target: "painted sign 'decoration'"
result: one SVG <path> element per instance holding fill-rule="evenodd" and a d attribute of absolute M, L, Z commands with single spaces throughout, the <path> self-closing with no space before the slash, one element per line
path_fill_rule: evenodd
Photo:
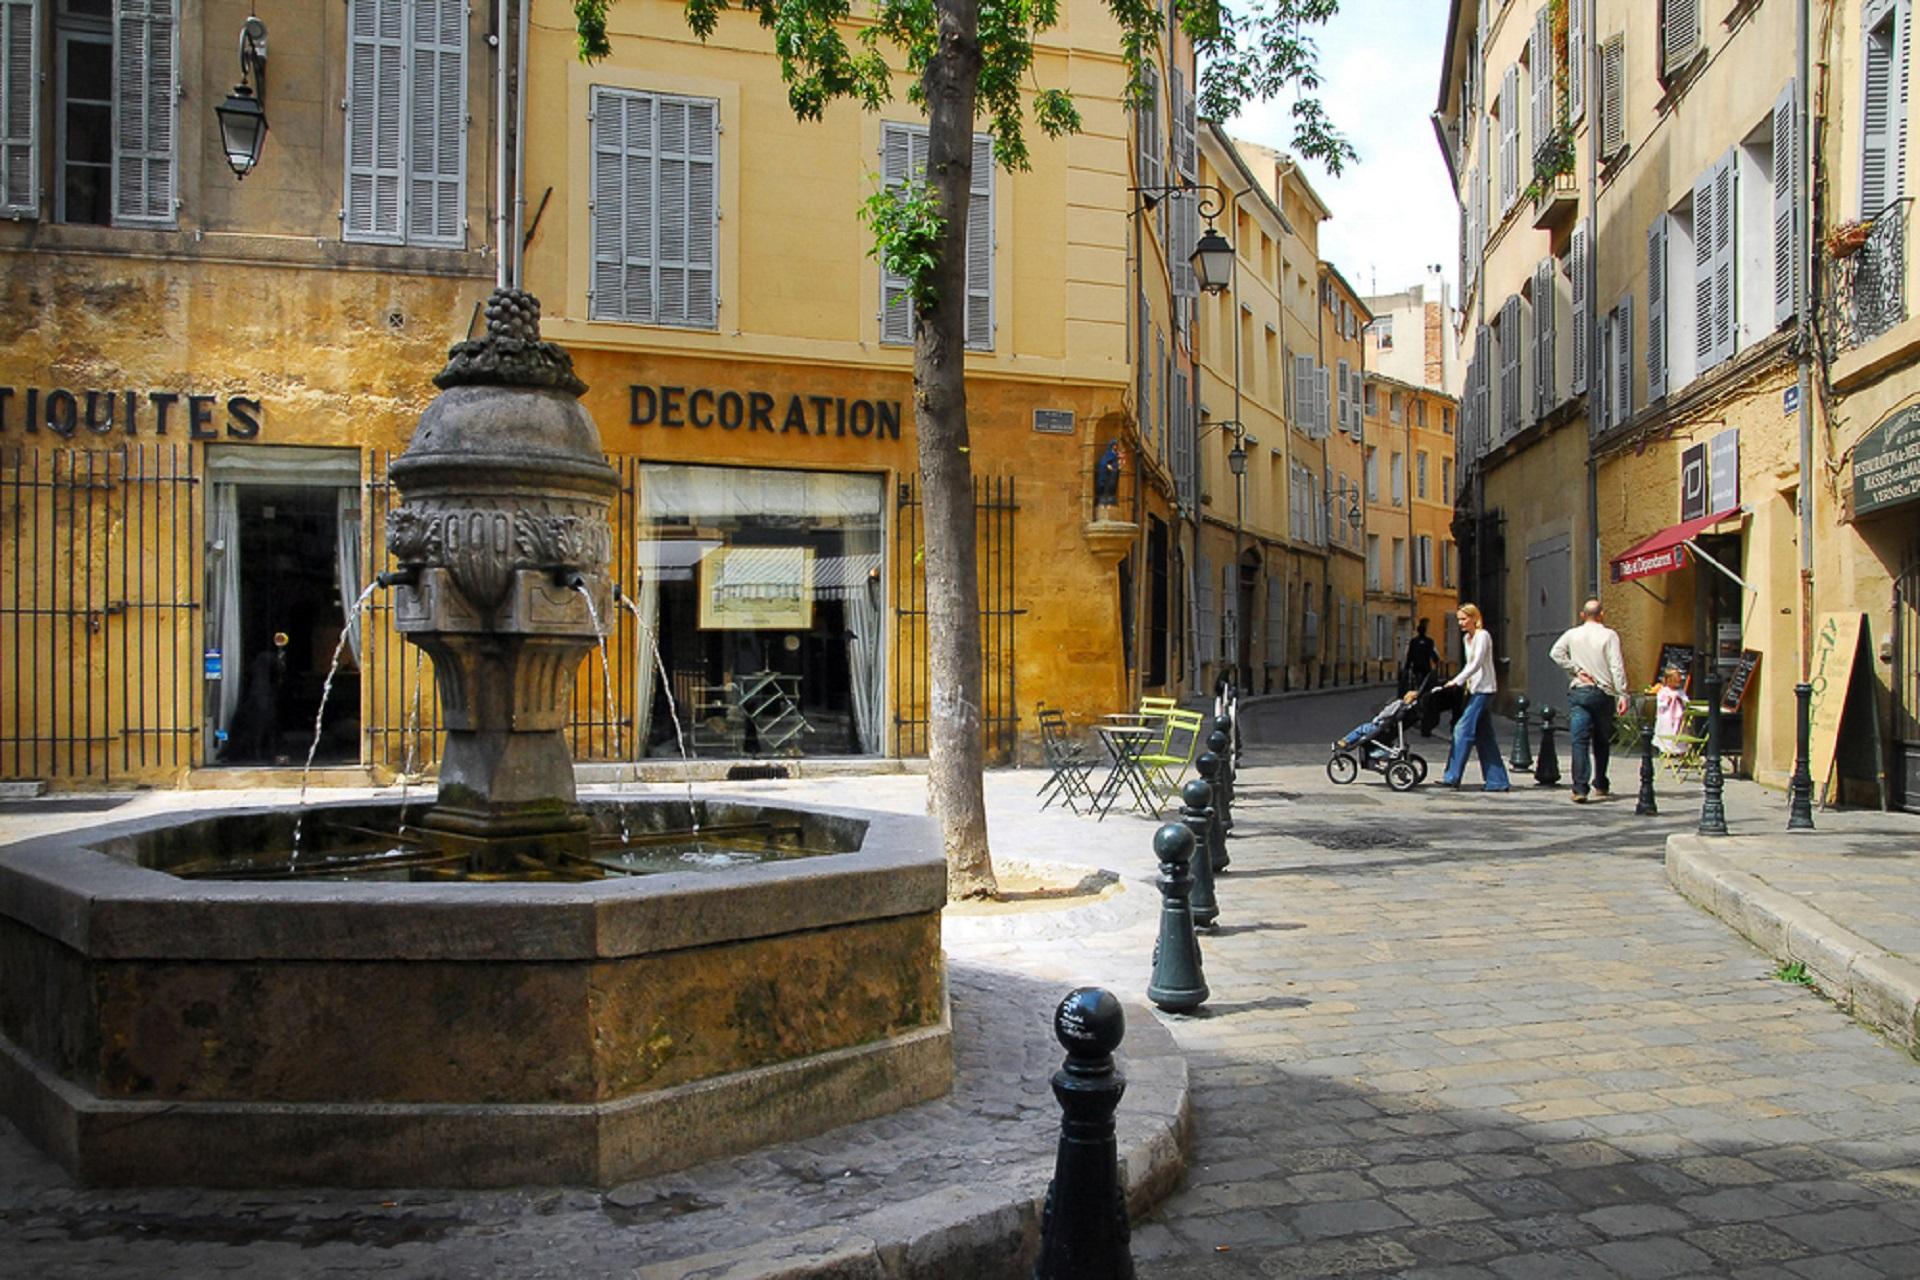
<path fill-rule="evenodd" d="M 169 436 L 177 427 L 190 440 L 208 440 L 221 438 L 250 439 L 259 436 L 263 417 L 263 402 L 256 397 L 155 391 L 15 387 L 0 385 L 0 435 L 18 430 L 30 435 L 44 431 L 68 439 L 83 434 L 102 436 L 113 434 Z M 216 412 L 224 406 L 224 421 L 216 423 Z"/>
<path fill-rule="evenodd" d="M 1920 405 L 1911 405 L 1892 414 L 1862 437 L 1853 450 L 1853 506 L 1855 516 L 1868 514 L 1896 505 L 1920 499 Z"/>
<path fill-rule="evenodd" d="M 902 435 L 900 402 L 793 393 L 783 399 L 762 391 L 715 390 L 702 387 L 629 385 L 629 425 L 636 427 L 691 428 L 757 433 L 869 438 L 898 441 Z"/>

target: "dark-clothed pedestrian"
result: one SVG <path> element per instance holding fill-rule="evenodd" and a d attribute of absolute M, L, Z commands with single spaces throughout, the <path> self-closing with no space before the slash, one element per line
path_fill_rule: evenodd
<path fill-rule="evenodd" d="M 1460 671 L 1442 687 L 1461 687 L 1467 700 L 1454 725 L 1452 745 L 1440 786 L 1458 789 L 1470 751 L 1478 755 L 1485 792 L 1505 792 L 1511 788 L 1492 721 L 1490 704 L 1497 689 L 1491 638 L 1484 628 L 1481 612 L 1473 603 L 1461 604 L 1457 616 L 1464 647 L 1464 660 Z"/>
<path fill-rule="evenodd" d="M 1561 635 L 1550 650 L 1550 658 L 1570 675 L 1569 691 L 1570 751 L 1572 762 L 1572 802 L 1587 803 L 1590 793 L 1599 799 L 1610 795 L 1609 758 L 1616 714 L 1624 714 L 1628 705 L 1628 688 L 1619 635 L 1605 624 L 1601 600 L 1591 597 L 1582 605 L 1581 622 Z"/>
<path fill-rule="evenodd" d="M 1417 621 L 1416 634 L 1411 640 L 1399 674 L 1398 691 L 1402 694 L 1424 688 L 1426 679 L 1438 667 L 1438 651 L 1434 642 L 1427 634 L 1428 620 L 1423 618 Z"/>

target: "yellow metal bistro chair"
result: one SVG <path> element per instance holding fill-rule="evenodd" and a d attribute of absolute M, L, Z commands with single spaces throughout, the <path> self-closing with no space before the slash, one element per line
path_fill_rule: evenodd
<path fill-rule="evenodd" d="M 1168 709 L 1165 716 L 1166 730 L 1162 740 L 1142 754 L 1139 763 L 1154 790 L 1162 802 L 1176 795 L 1186 772 L 1192 766 L 1208 717 L 1200 711 L 1175 708 Z"/>

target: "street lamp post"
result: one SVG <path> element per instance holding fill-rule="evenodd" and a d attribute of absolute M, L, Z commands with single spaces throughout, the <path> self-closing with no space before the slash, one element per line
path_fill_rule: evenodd
<path fill-rule="evenodd" d="M 225 155 L 237 178 L 242 180 L 257 164 L 268 127 L 264 106 L 264 79 L 266 60 L 266 26 L 257 16 L 250 16 L 243 25 L 239 45 L 241 81 L 216 110 Z"/>

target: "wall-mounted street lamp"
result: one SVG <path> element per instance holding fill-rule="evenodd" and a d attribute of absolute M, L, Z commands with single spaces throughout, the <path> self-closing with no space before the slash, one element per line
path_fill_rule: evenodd
<path fill-rule="evenodd" d="M 1231 281 L 1234 262 L 1234 246 L 1214 227 L 1214 221 L 1226 207 L 1225 193 L 1217 186 L 1182 183 L 1132 188 L 1143 211 L 1150 211 L 1169 195 L 1191 194 L 1197 196 L 1197 212 L 1207 220 L 1206 228 L 1187 258 L 1195 273 L 1198 288 L 1211 295 L 1217 295 L 1226 289 Z"/>
<path fill-rule="evenodd" d="M 1231 434 L 1233 443 L 1227 455 L 1227 464 L 1230 471 L 1235 477 L 1245 477 L 1249 446 L 1258 447 L 1259 439 L 1247 431 L 1242 423 L 1235 421 L 1224 421 L 1207 426 L 1195 440 L 1199 441 L 1215 431 Z"/>
<path fill-rule="evenodd" d="M 1352 529 L 1358 531 L 1362 526 L 1364 518 L 1360 502 L 1362 491 L 1357 484 L 1349 486 L 1349 482 L 1344 482 L 1336 489 L 1329 489 L 1326 496 L 1330 515 L 1344 518 Z M 1336 510 L 1336 506 L 1344 504 L 1344 510 Z"/>
<path fill-rule="evenodd" d="M 242 180 L 257 164 L 268 126 L 264 108 L 264 76 L 266 60 L 266 26 L 257 16 L 250 16 L 243 25 L 239 46 L 242 80 L 216 110 L 226 157 L 237 178 Z"/>

